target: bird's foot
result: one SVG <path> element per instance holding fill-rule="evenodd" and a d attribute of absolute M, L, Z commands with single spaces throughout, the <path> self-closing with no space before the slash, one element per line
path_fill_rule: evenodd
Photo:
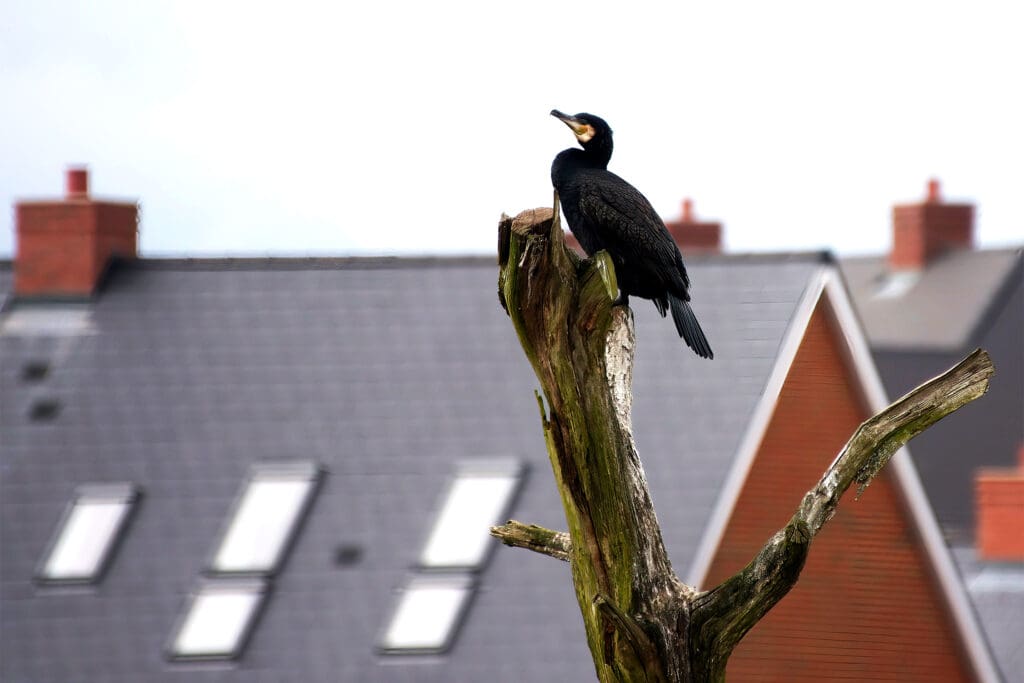
<path fill-rule="evenodd" d="M 629 298 L 628 294 L 620 292 L 620 296 L 612 302 L 612 307 L 622 305 L 628 307 L 629 303 Z"/>

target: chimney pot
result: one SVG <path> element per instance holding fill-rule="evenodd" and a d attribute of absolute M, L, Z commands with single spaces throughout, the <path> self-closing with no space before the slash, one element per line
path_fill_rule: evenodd
<path fill-rule="evenodd" d="M 694 222 L 693 215 L 693 201 L 689 198 L 685 198 L 682 203 L 682 222 L 686 223 L 690 223 Z"/>
<path fill-rule="evenodd" d="M 927 182 L 927 203 L 940 203 L 941 201 L 940 183 L 938 179 L 932 179 Z"/>
<path fill-rule="evenodd" d="M 84 167 L 69 167 L 66 173 L 66 199 L 84 199 L 88 197 L 88 170 Z"/>

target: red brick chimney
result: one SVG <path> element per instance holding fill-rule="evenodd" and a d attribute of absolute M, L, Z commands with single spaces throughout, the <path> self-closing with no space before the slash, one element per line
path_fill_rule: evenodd
<path fill-rule="evenodd" d="M 721 253 L 722 223 L 700 221 L 696 220 L 693 214 L 693 201 L 687 197 L 682 204 L 682 215 L 678 221 L 666 221 L 666 226 L 681 249 L 686 253 L 702 252 L 709 253 Z"/>
<path fill-rule="evenodd" d="M 971 249 L 973 245 L 974 206 L 970 204 L 951 204 L 942 202 L 938 180 L 933 179 L 928 182 L 927 198 L 919 204 L 898 205 L 893 208 L 893 247 L 889 257 L 889 267 L 898 270 L 919 270 L 925 268 L 934 257 L 949 249 Z"/>
<path fill-rule="evenodd" d="M 1024 561 L 1024 445 L 1020 447 L 1018 467 L 1011 469 L 982 469 L 976 477 L 976 541 L 978 554 L 981 559 L 1001 561 Z"/>
<path fill-rule="evenodd" d="M 66 197 L 62 200 L 22 201 L 15 205 L 16 244 L 14 294 L 23 297 L 89 297 L 93 292 L 112 256 L 135 257 L 137 253 L 138 204 L 95 200 L 89 197 L 87 168 L 76 167 L 68 169 L 66 179 Z"/>

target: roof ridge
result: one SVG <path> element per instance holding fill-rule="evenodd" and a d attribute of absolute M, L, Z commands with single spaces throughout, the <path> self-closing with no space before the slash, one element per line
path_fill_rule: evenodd
<path fill-rule="evenodd" d="M 143 257 L 128 259 L 116 259 L 113 263 L 118 269 L 143 270 L 308 270 L 345 268 L 368 269 L 419 267 L 496 265 L 496 255 L 486 254 L 448 255 L 288 256 L 277 256 Z M 698 253 L 687 255 L 687 263 L 720 262 L 766 263 L 785 262 L 833 263 L 837 258 L 828 250 L 757 252 L 706 254 Z M 13 265 L 11 261 L 0 261 L 0 267 Z"/>
<path fill-rule="evenodd" d="M 969 249 L 953 249 L 943 252 L 938 258 L 950 255 L 968 255 L 1013 254 L 1024 255 L 1024 243 L 1010 244 L 988 247 L 982 247 L 976 246 Z M 869 252 L 852 254 L 838 257 L 839 262 L 882 260 L 888 259 L 888 252 Z"/>

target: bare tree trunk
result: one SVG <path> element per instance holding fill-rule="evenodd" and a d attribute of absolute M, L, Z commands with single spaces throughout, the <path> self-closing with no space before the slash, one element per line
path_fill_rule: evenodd
<path fill-rule="evenodd" d="M 598 678 L 603 681 L 724 681 L 727 659 L 744 634 L 795 585 L 812 539 L 833 514 L 842 494 L 855 481 L 863 488 L 905 441 L 950 412 L 985 393 L 993 369 L 985 351 L 977 351 L 944 375 L 926 383 L 862 425 L 814 489 L 807 493 L 787 526 L 777 532 L 743 570 L 709 591 L 698 591 L 677 579 L 667 555 L 631 432 L 631 378 L 634 346 L 633 319 L 627 307 L 610 305 L 618 293 L 611 259 L 603 252 L 583 262 L 566 248 L 558 217 L 549 209 L 538 209 L 502 219 L 499 229 L 499 295 L 542 386 L 545 401 L 538 398 L 547 447 L 569 525 L 568 534 L 512 521 L 491 531 L 505 542 L 570 561 L 574 584 Z"/>

